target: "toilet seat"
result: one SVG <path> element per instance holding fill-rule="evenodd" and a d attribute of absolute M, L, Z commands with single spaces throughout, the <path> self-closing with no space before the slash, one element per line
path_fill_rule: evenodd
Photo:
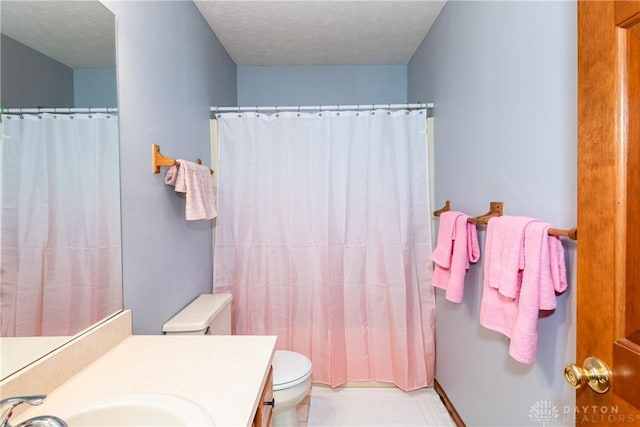
<path fill-rule="evenodd" d="M 311 361 L 305 356 L 299 353 L 280 350 L 275 352 L 272 364 L 273 368 L 273 390 L 275 391 L 290 388 L 302 383 L 308 379 L 311 374 L 312 368 Z"/>

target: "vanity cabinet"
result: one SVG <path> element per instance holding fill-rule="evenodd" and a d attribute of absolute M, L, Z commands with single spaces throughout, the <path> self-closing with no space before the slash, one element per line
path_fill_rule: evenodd
<path fill-rule="evenodd" d="M 253 422 L 252 427 L 267 427 L 271 426 L 273 412 L 272 412 L 274 403 L 273 396 L 273 387 L 272 383 L 273 367 L 271 367 L 269 371 L 268 377 L 263 388 L 260 400 L 260 403 L 257 409 Z"/>

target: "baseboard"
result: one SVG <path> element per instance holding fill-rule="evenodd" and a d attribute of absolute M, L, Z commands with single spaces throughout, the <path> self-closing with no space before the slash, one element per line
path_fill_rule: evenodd
<path fill-rule="evenodd" d="M 450 400 L 442 387 L 437 380 L 434 380 L 434 388 L 440 397 L 443 403 L 457 427 L 466 427 L 466 425 L 463 421 L 459 414 Z"/>
<path fill-rule="evenodd" d="M 371 381 L 349 381 L 339 386 L 339 388 L 397 388 L 397 386 L 392 383 L 385 382 Z M 318 383 L 314 382 L 313 385 L 315 387 L 323 387 L 332 388 L 326 384 Z"/>
<path fill-rule="evenodd" d="M 393 383 L 373 381 L 349 381 L 344 384 L 343 387 L 348 388 L 397 388 Z"/>

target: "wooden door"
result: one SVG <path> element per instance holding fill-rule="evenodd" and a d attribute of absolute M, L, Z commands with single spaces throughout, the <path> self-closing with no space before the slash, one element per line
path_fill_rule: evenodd
<path fill-rule="evenodd" d="M 640 164 L 640 1 L 578 1 L 578 219 L 577 336 L 577 363 L 581 364 L 587 356 L 596 356 L 612 369 L 611 389 L 602 395 L 585 386 L 577 390 L 576 424 L 603 425 L 640 425 L 640 172 L 638 168 Z"/>

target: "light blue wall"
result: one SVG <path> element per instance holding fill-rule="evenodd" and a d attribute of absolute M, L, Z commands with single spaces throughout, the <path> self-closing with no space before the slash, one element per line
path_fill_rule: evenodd
<path fill-rule="evenodd" d="M 98 107 L 117 107 L 117 95 L 116 72 L 115 68 L 79 68 L 73 70 L 74 88 L 74 99 L 75 107 L 79 108 Z"/>
<path fill-rule="evenodd" d="M 200 158 L 206 161 L 210 156 L 209 120 L 211 104 L 236 105 L 236 67 L 193 3 L 180 1 L 126 2 L 108 0 L 104 2 L 115 15 L 117 23 L 118 73 L 121 159 L 124 307 L 132 309 L 134 334 L 160 334 L 162 324 L 198 295 L 212 291 L 212 250 L 211 221 L 185 221 L 184 216 L 184 199 L 177 196 L 171 187 L 165 186 L 163 179 L 165 169 L 159 174 L 151 174 L 151 146 L 155 143 L 160 145 L 163 154 L 175 158 L 193 159 Z"/>
<path fill-rule="evenodd" d="M 73 70 L 65 65 L 6 36 L 1 35 L 1 53 L 0 57 L 1 65 L 0 73 L 1 77 L 0 104 L 4 107 L 18 108 L 33 107 L 73 107 L 74 99 L 73 76 Z"/>
<path fill-rule="evenodd" d="M 435 173 L 436 203 L 439 207 L 449 198 L 454 209 L 476 215 L 486 212 L 490 201 L 504 201 L 505 214 L 538 217 L 563 228 L 576 226 L 577 75 L 576 2 L 473 2 L 450 1 L 408 65 L 408 99 L 424 99 L 435 102 Z M 536 363 L 529 366 L 520 364 L 508 357 L 508 339 L 479 325 L 482 282 L 482 261 L 471 267 L 467 276 L 464 301 L 460 304 L 449 303 L 437 290 L 437 344 L 436 377 L 467 424 L 473 426 L 507 426 L 540 425 L 540 420 L 530 419 L 530 409 L 539 402 L 555 405 L 559 418 L 545 425 L 574 425 L 573 420 L 563 412 L 574 404 L 574 390 L 563 381 L 563 365 L 575 361 L 575 285 L 576 247 L 574 242 L 565 241 L 569 274 L 569 290 L 558 298 L 558 308 L 552 315 L 538 321 L 538 355 Z M 479 235 L 483 246 L 486 228 L 480 228 Z"/>
<path fill-rule="evenodd" d="M 363 65 L 361 66 L 238 66 L 238 103 L 242 106 L 298 105 L 339 104 L 405 103 L 407 103 L 407 69 L 406 65 Z"/>

